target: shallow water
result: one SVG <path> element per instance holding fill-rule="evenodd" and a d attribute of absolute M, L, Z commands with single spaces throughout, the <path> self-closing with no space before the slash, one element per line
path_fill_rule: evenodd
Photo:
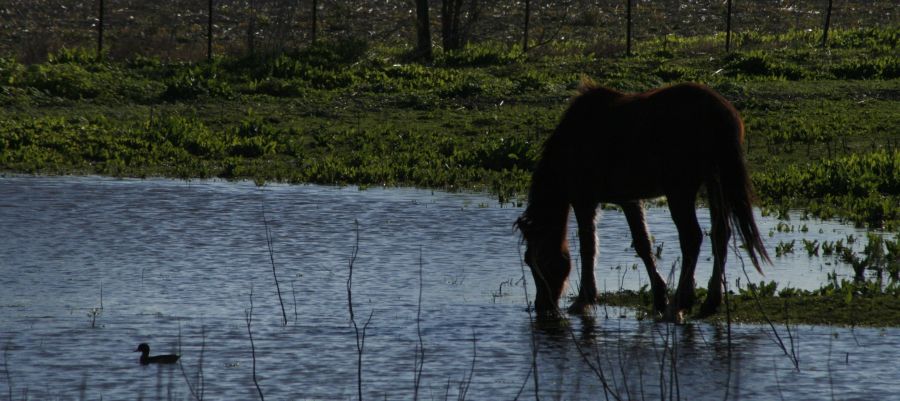
<path fill-rule="evenodd" d="M 893 362 L 899 358 L 898 329 L 856 329 L 808 326 L 777 327 L 780 337 L 794 339 L 799 371 L 775 342 L 772 328 L 755 325 L 732 325 L 730 356 L 726 327 L 701 323 L 679 326 L 636 320 L 633 311 L 601 307 L 592 320 L 574 319 L 568 327 L 533 329 L 526 311 L 518 239 L 510 226 L 522 209 L 502 207 L 486 196 L 410 189 L 367 189 L 274 185 L 259 188 L 246 182 L 146 180 L 121 180 L 93 177 L 0 177 L 0 345 L 3 359 L 0 393 L 17 399 L 196 399 L 202 387 L 204 399 L 252 399 L 257 397 L 246 317 L 252 295 L 252 331 L 259 387 L 269 399 L 357 399 L 357 343 L 347 308 L 349 262 L 359 228 L 359 253 L 353 265 L 352 304 L 360 331 L 368 317 L 363 354 L 363 398 L 413 399 L 419 270 L 422 274 L 421 329 L 425 352 L 419 397 L 426 398 L 510 399 L 514 398 L 587 399 L 609 398 L 753 399 L 886 399 L 900 391 Z M 832 222 L 792 221 L 794 232 L 777 232 L 775 219 L 758 217 L 771 253 L 778 242 L 797 239 L 796 252 L 776 259 L 764 278 L 748 267 L 750 281 L 771 280 L 801 288 L 818 288 L 832 270 L 845 277 L 852 271 L 830 258 L 809 258 L 799 238 L 833 241 L 851 235 L 864 238 L 864 232 Z M 597 278 L 600 289 L 639 288 L 647 278 L 632 250 L 622 214 L 604 210 L 599 230 L 601 248 Z M 648 209 L 649 228 L 663 249 L 660 265 L 668 271 L 679 255 L 676 233 L 665 208 Z M 154 353 L 180 352 L 182 365 L 141 367 L 133 350 L 140 342 L 149 342 Z M 266 237 L 268 223 L 285 313 L 279 304 Z M 747 281 L 734 254 L 729 263 L 729 282 Z M 696 280 L 705 284 L 712 262 L 702 256 Z M 701 225 L 708 230 L 708 215 L 700 212 Z M 706 240 L 701 255 L 711 255 Z"/>

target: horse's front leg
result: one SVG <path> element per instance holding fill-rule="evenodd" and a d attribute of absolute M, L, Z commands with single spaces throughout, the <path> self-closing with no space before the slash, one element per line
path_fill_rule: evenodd
<path fill-rule="evenodd" d="M 597 303 L 597 291 L 594 274 L 594 266 L 597 247 L 596 224 L 597 204 L 591 204 L 589 205 L 578 205 L 574 206 L 574 210 L 578 227 L 578 233 L 580 245 L 581 267 L 581 276 L 579 292 L 575 302 L 569 307 L 568 312 L 573 313 L 580 314 L 585 312 Z"/>

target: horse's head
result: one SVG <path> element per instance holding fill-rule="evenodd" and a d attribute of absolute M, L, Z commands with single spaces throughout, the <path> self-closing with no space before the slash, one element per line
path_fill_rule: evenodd
<path fill-rule="evenodd" d="M 558 313 L 558 301 L 564 289 L 567 277 L 571 268 L 567 242 L 563 231 L 562 236 L 553 234 L 553 230 L 547 230 L 546 227 L 542 227 L 529 218 L 526 211 L 516 222 L 515 227 L 522 233 L 522 240 L 525 245 L 524 261 L 529 267 L 532 273 L 537 293 L 535 297 L 535 311 L 540 315 L 554 315 Z"/>

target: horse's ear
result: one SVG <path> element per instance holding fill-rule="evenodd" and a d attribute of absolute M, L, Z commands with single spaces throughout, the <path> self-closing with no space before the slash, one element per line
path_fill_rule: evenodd
<path fill-rule="evenodd" d="M 586 74 L 580 74 L 579 84 L 577 90 L 579 94 L 584 94 L 598 87 L 598 84 L 591 78 Z"/>

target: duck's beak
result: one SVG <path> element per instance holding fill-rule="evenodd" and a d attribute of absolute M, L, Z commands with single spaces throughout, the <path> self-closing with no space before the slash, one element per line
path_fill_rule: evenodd
<path fill-rule="evenodd" d="M 138 349 L 136 349 L 132 352 L 140 352 L 140 351 L 139 347 Z"/>

